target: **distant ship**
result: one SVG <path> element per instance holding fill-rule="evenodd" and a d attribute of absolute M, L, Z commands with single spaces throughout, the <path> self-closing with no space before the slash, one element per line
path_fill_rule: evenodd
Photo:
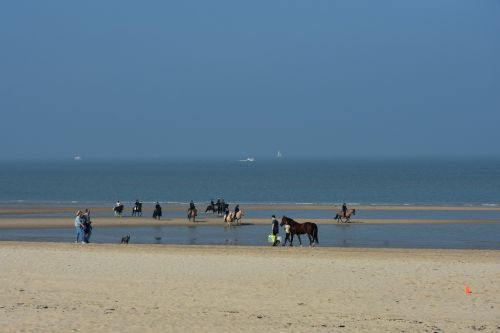
<path fill-rule="evenodd" d="M 283 156 L 281 152 L 279 151 L 278 151 L 276 156 L 277 158 L 281 158 Z"/>
<path fill-rule="evenodd" d="M 248 158 L 241 160 L 238 161 L 242 162 L 254 162 L 255 158 L 251 157 L 249 157 Z"/>
<path fill-rule="evenodd" d="M 76 161 L 80 161 L 82 159 L 81 156 L 77 155 L 75 156 L 74 157 L 75 162 Z"/>

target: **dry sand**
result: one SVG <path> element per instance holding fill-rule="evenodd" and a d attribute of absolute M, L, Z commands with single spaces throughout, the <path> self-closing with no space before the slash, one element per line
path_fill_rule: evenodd
<path fill-rule="evenodd" d="M 352 249 L 319 248 L 226 247 L 196 246 L 68 244 L 0 242 L 0 332 L 91 332 L 242 332 L 468 332 L 480 330 L 486 332 L 500 332 L 500 251 Z M 464 293 L 465 284 L 473 291 L 469 296 Z"/>

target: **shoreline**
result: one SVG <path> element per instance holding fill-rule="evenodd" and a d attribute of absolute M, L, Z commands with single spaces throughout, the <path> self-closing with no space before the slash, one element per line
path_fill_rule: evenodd
<path fill-rule="evenodd" d="M 0 229 L 33 228 L 72 228 L 76 209 L 89 208 L 93 213 L 92 220 L 94 226 L 110 227 L 127 226 L 133 227 L 156 226 L 224 226 L 223 218 L 211 213 L 206 214 L 199 208 L 205 206 L 202 202 L 198 205 L 199 213 L 196 222 L 190 222 L 181 214 L 187 210 L 188 204 L 174 204 L 162 205 L 164 215 L 160 221 L 150 218 L 153 210 L 153 205 L 143 205 L 143 217 L 131 217 L 130 213 L 132 205 L 126 206 L 122 217 L 113 216 L 112 208 L 99 206 L 89 207 L 73 205 L 69 206 L 30 206 L 32 205 L 0 207 Z M 351 217 L 351 224 L 476 224 L 480 223 L 491 224 L 500 224 L 500 207 L 423 206 L 361 206 L 350 206 L 364 213 L 362 217 L 358 218 L 359 213 Z M 311 205 L 255 204 L 253 205 L 239 205 L 244 213 L 242 220 L 242 225 L 266 225 L 270 223 L 270 214 L 275 213 L 279 220 L 284 213 L 299 222 L 312 222 L 322 225 L 332 225 L 341 224 L 334 220 L 335 213 L 340 207 L 325 205 Z M 420 214 L 425 211 L 437 213 L 433 214 Z M 389 212 L 384 216 L 380 216 L 380 212 Z M 464 212 L 463 216 L 456 216 L 459 212 Z M 368 212 L 374 212 L 372 218 Z M 269 218 L 263 216 L 269 213 Z M 403 214 L 406 210 L 410 214 Z M 477 212 L 477 219 L 473 213 Z M 298 216 L 293 216 L 296 211 Z M 445 212 L 450 212 L 449 216 Z"/>
<path fill-rule="evenodd" d="M 79 203 L 59 205 L 53 204 L 40 204 L 20 204 L 0 205 L 0 215 L 15 215 L 45 213 L 58 213 L 73 212 L 78 209 L 88 208 L 92 211 L 99 212 L 112 212 L 113 205 L 106 206 L 102 205 L 92 205 L 86 206 L 85 203 Z M 490 206 L 430 205 L 348 205 L 349 209 L 353 209 L 367 211 L 465 211 L 476 211 L 495 212 L 500 211 L 500 206 Z M 313 210 L 320 211 L 330 211 L 334 212 L 341 209 L 341 205 L 317 204 L 240 204 L 241 208 L 249 211 L 266 210 L 285 211 L 283 210 L 300 211 L 309 211 Z M 160 203 L 164 212 L 173 212 L 186 211 L 189 204 L 170 204 Z M 143 203 L 143 211 L 153 211 L 154 207 L 154 203 Z M 197 203 L 198 212 L 202 214 L 209 203 Z M 130 212 L 134 203 L 129 204 L 125 204 L 125 212 Z M 230 209 L 234 207 L 235 204 L 230 204 Z"/>
<path fill-rule="evenodd" d="M 159 226 L 163 227 L 176 226 L 196 227 L 213 226 L 225 227 L 222 217 L 217 218 L 213 217 L 201 217 L 195 222 L 190 222 L 185 218 L 163 218 L 159 220 L 143 217 L 97 217 L 92 219 L 93 226 L 106 227 L 148 227 Z M 319 225 L 352 225 L 397 224 L 500 224 L 500 220 L 496 219 L 394 219 L 359 219 L 353 218 L 351 223 L 339 223 L 332 219 L 297 219 L 298 222 L 313 222 Z M 74 216 L 47 218 L 43 217 L 23 218 L 0 218 L 0 230 L 5 229 L 22 229 L 31 228 L 35 229 L 56 228 L 74 228 Z M 270 219 L 266 218 L 247 218 L 243 217 L 241 226 L 250 225 L 266 225 L 270 224 Z"/>
<path fill-rule="evenodd" d="M 6 215 L 11 214 L 61 213 L 68 212 L 72 212 L 77 209 L 81 209 L 88 208 L 92 211 L 103 212 L 112 212 L 113 204 L 107 205 L 94 203 L 89 205 L 83 202 L 81 203 L 62 204 L 48 203 L 18 203 L 0 204 L 0 214 Z M 366 205 L 362 204 L 348 205 L 348 209 L 353 209 L 367 211 L 469 211 L 500 211 L 500 205 L 493 204 L 489 205 L 434 205 L 380 204 Z M 298 203 L 292 204 L 288 203 L 284 204 L 279 203 L 259 204 L 230 203 L 230 209 L 238 204 L 245 210 L 251 211 L 258 210 L 293 210 L 308 211 L 312 210 L 323 211 L 334 211 L 341 210 L 341 204 L 318 204 Z M 164 212 L 173 211 L 187 211 L 188 203 L 160 203 Z M 209 203 L 199 202 L 197 206 L 199 212 L 204 212 Z M 154 210 L 154 203 L 143 203 L 143 210 Z M 125 202 L 125 212 L 131 211 L 133 204 Z"/>

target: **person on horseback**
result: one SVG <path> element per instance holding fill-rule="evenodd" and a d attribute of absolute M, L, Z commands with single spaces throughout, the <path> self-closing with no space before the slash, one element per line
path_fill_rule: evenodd
<path fill-rule="evenodd" d="M 217 215 L 222 215 L 221 201 L 219 197 L 217 200 L 216 207 L 217 205 Z"/>
<path fill-rule="evenodd" d="M 158 201 L 156 203 L 155 208 L 153 212 L 153 216 L 152 217 L 157 220 L 160 220 L 162 215 L 162 208 Z"/>
<path fill-rule="evenodd" d="M 346 203 L 343 203 L 342 208 L 343 216 L 346 217 L 347 217 L 347 208 Z"/>
<path fill-rule="evenodd" d="M 189 206 L 189 210 L 191 210 L 191 211 L 195 209 L 196 209 L 195 205 L 193 201 L 194 200 L 191 200 Z"/>
<path fill-rule="evenodd" d="M 221 201 L 221 213 L 224 214 L 226 213 L 226 206 L 224 198 L 222 198 Z"/>
<path fill-rule="evenodd" d="M 236 205 L 234 211 L 234 215 L 236 218 L 236 214 L 240 211 L 239 206 L 240 205 Z"/>

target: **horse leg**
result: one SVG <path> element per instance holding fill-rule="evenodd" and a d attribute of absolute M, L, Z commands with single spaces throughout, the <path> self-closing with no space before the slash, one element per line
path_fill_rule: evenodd
<path fill-rule="evenodd" d="M 292 231 L 290 234 L 290 247 L 294 246 L 293 245 L 293 242 L 294 234 Z"/>
<path fill-rule="evenodd" d="M 311 247 L 313 242 L 313 238 L 311 234 L 309 233 L 307 233 L 307 235 L 309 239 L 310 243 L 310 247 Z"/>
<path fill-rule="evenodd" d="M 300 234 L 297 234 L 297 235 L 299 242 L 300 246 L 302 246 L 301 237 L 300 239 Z"/>

